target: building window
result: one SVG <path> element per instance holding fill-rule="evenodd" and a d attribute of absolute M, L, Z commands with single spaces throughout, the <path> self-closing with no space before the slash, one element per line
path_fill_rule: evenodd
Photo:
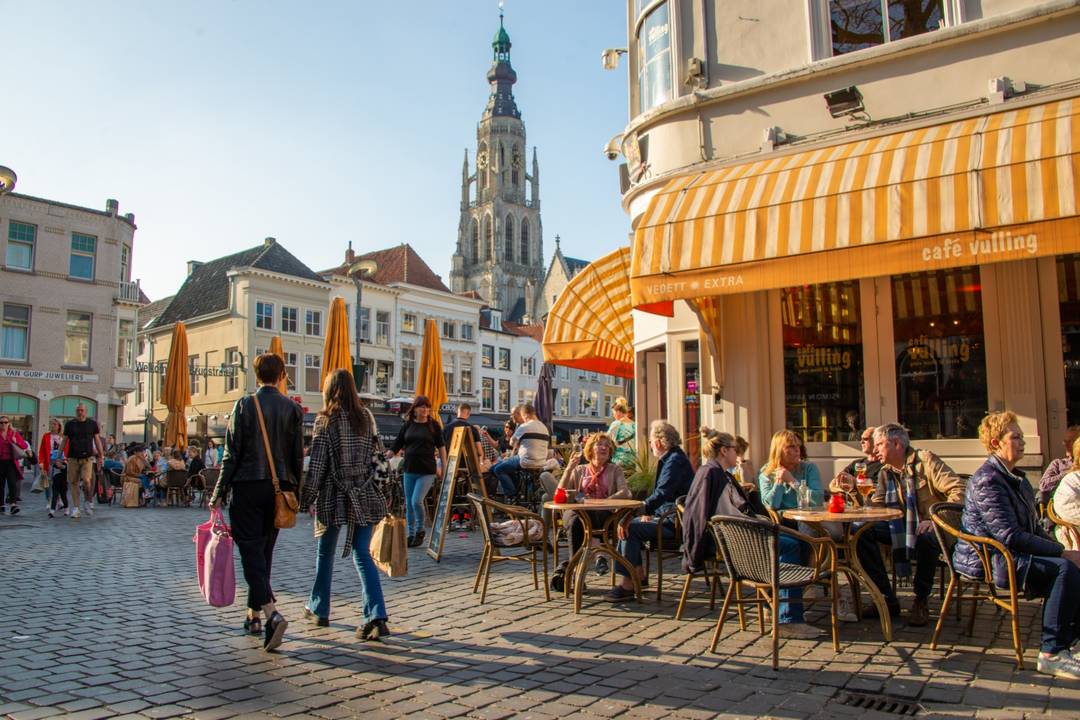
<path fill-rule="evenodd" d="M 393 371 L 393 367 L 392 363 L 381 361 L 377 361 L 376 365 L 375 380 L 375 392 L 382 395 L 389 395 L 390 381 Z"/>
<path fill-rule="evenodd" d="M 308 392 L 321 392 L 321 355 L 315 354 L 305 353 L 304 357 L 305 369 L 305 390 Z"/>
<path fill-rule="evenodd" d="M 569 388 L 564 387 L 559 389 L 559 415 L 564 416 L 570 416 L 570 393 Z"/>
<path fill-rule="evenodd" d="M 604 417 L 612 417 L 612 409 L 613 399 L 611 395 L 604 394 Z"/>
<path fill-rule="evenodd" d="M 536 374 L 536 360 L 534 356 L 532 357 L 521 357 L 521 374 L 531 376 Z"/>
<path fill-rule="evenodd" d="M 281 331 L 287 333 L 298 333 L 298 309 L 294 307 L 290 307 L 282 306 L 281 311 Z"/>
<path fill-rule="evenodd" d="M 135 349 L 135 321 L 127 319 L 120 319 L 118 325 L 118 344 L 117 367 L 122 368 L 129 369 L 134 367 Z"/>
<path fill-rule="evenodd" d="M 584 390 L 578 390 L 578 398 L 577 415 L 588 415 L 588 392 Z"/>
<path fill-rule="evenodd" d="M 232 392 L 238 388 L 238 381 L 240 368 L 236 367 L 239 362 L 239 349 L 236 347 L 225 348 L 225 364 L 235 369 L 232 374 L 225 377 L 225 392 Z"/>
<path fill-rule="evenodd" d="M 305 330 L 305 334 L 309 336 L 313 336 L 317 337 L 321 336 L 321 311 L 311 310 L 306 310 Z"/>
<path fill-rule="evenodd" d="M 360 340 L 364 343 L 371 343 L 371 338 L 370 313 L 370 308 L 361 308 L 360 313 Z"/>
<path fill-rule="evenodd" d="M 482 350 L 481 354 L 482 360 L 482 367 L 489 368 L 493 367 L 494 361 L 494 347 L 490 345 L 482 345 Z"/>
<path fill-rule="evenodd" d="M 36 225 L 13 221 L 9 221 L 8 243 L 5 264 L 8 269 L 32 270 L 34 263 L 34 251 L 36 240 Z"/>
<path fill-rule="evenodd" d="M 402 370 L 401 387 L 403 391 L 412 391 L 415 387 L 416 365 L 416 352 L 414 348 L 402 348 Z"/>
<path fill-rule="evenodd" d="M 558 366 L 558 374 L 560 379 L 567 380 L 569 379 L 569 367 L 564 365 Z"/>
<path fill-rule="evenodd" d="M 528 265 L 530 262 L 529 229 L 529 224 L 527 219 L 523 219 L 521 224 L 520 235 L 519 262 L 524 265 Z"/>
<path fill-rule="evenodd" d="M 479 231 L 477 222 L 474 217 L 471 223 L 471 258 L 474 263 L 479 262 L 480 256 Z"/>
<path fill-rule="evenodd" d="M 514 238 L 514 224 L 513 217 L 509 214 L 505 217 L 504 224 L 504 259 L 508 262 L 513 262 Z"/>
<path fill-rule="evenodd" d="M 290 392 L 296 390 L 297 370 L 297 353 L 285 351 L 284 354 L 284 361 L 287 378 L 287 388 Z"/>
<path fill-rule="evenodd" d="M 87 280 L 93 280 L 94 274 L 97 237 L 73 232 L 72 234 L 69 276 L 75 278 Z"/>
<path fill-rule="evenodd" d="M 402 319 L 402 332 L 417 333 L 417 318 L 415 314 L 411 313 L 404 313 Z"/>
<path fill-rule="evenodd" d="M 953 0 L 817 0 L 817 15 L 821 30 L 818 34 L 819 58 L 834 56 L 882 45 L 886 43 L 926 33 L 955 23 L 958 19 Z"/>
<path fill-rule="evenodd" d="M 892 280 L 893 313 L 898 412 L 898 421 L 909 429 L 912 439 L 961 438 L 976 438 L 978 424 L 988 409 L 987 383 L 981 295 L 980 275 L 978 267 L 965 267 L 952 270 L 895 276 Z"/>
<path fill-rule="evenodd" d="M 7 303 L 3 303 L 3 310 L 2 329 L 0 329 L 0 359 L 6 360 L 23 361 L 28 361 L 28 352 L 30 321 L 30 306 Z"/>
<path fill-rule="evenodd" d="M 189 388 L 190 394 L 194 396 L 199 394 L 199 377 L 196 373 L 198 366 L 198 356 L 196 355 L 188 356 Z"/>
<path fill-rule="evenodd" d="M 140 373 L 137 380 L 135 394 L 136 392 L 135 401 L 136 406 L 144 403 L 145 399 L 145 381 Z"/>
<path fill-rule="evenodd" d="M 376 311 L 376 344 L 383 346 L 389 345 L 390 323 L 390 313 L 387 311 Z"/>
<path fill-rule="evenodd" d="M 461 366 L 459 391 L 463 394 L 470 394 L 473 392 L 472 381 L 472 356 L 462 358 Z"/>
<path fill-rule="evenodd" d="M 654 7 L 639 23 L 637 37 L 637 56 L 639 113 L 643 113 L 650 109 L 672 98 L 673 83 L 670 20 L 668 3 L 664 2 Z"/>
<path fill-rule="evenodd" d="M 781 305 L 784 369 L 786 426 L 808 442 L 846 441 L 858 439 L 861 427 L 865 424 L 863 355 L 859 311 L 859 290 L 857 281 L 844 282 L 786 288 L 781 292 Z"/>
<path fill-rule="evenodd" d="M 498 412 L 508 412 L 510 408 L 510 393 L 511 395 L 510 382 L 508 379 L 499 379 L 498 383 Z"/>
<path fill-rule="evenodd" d="M 591 415 L 598 416 L 599 412 L 599 407 L 598 392 L 593 390 L 590 394 L 590 407 Z"/>
<path fill-rule="evenodd" d="M 462 323 L 461 328 L 461 338 L 464 340 L 473 340 L 473 327 L 471 323 Z"/>
<path fill-rule="evenodd" d="M 455 339 L 455 327 L 453 321 L 442 321 L 442 337 L 449 339 Z"/>
<path fill-rule="evenodd" d="M 494 379 L 490 377 L 482 377 L 482 383 L 481 404 L 483 410 L 494 410 Z"/>
<path fill-rule="evenodd" d="M 130 280 L 130 260 L 131 250 L 129 246 L 121 244 L 121 251 L 120 280 L 126 282 Z"/>
<path fill-rule="evenodd" d="M 64 366 L 85 367 L 90 366 L 90 350 L 92 319 L 91 313 L 76 311 L 68 311 L 66 316 Z"/>
<path fill-rule="evenodd" d="M 255 323 L 257 329 L 273 330 L 273 319 L 274 307 L 273 303 L 258 301 L 256 304 Z"/>
<path fill-rule="evenodd" d="M 451 368 L 450 370 L 444 370 L 444 380 L 446 393 L 449 395 L 455 393 L 454 386 L 454 372 Z"/>
<path fill-rule="evenodd" d="M 511 354 L 510 349 L 504 348 L 499 348 L 498 357 L 498 369 L 503 370 L 510 370 L 511 360 Z"/>
<path fill-rule="evenodd" d="M 1080 254 L 1058 256 L 1056 262 L 1060 319 L 1062 331 L 1062 344 L 1065 378 L 1065 398 L 1080 398 Z M 1080 402 L 1067 403 L 1067 425 L 1080 424 Z"/>

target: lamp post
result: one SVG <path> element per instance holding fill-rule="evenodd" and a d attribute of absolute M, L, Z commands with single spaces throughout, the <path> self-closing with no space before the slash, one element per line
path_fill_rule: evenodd
<path fill-rule="evenodd" d="M 355 342 L 354 367 L 361 368 L 361 317 L 362 283 L 364 277 L 375 273 L 378 268 L 376 261 L 368 259 L 357 261 L 349 267 L 347 274 L 352 280 L 356 288 L 355 315 Z M 363 392 L 366 378 L 362 377 L 357 380 L 358 391 Z"/>
<path fill-rule="evenodd" d="M 13 190 L 17 181 L 17 176 L 14 171 L 7 167 L 0 165 L 0 195 L 5 195 Z"/>

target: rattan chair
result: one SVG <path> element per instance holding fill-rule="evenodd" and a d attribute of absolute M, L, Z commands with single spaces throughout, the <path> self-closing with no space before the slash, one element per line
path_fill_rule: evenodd
<path fill-rule="evenodd" d="M 474 581 L 473 592 L 475 593 L 482 583 L 480 603 L 486 602 L 486 595 L 491 566 L 496 563 L 506 561 L 526 562 L 531 566 L 534 588 L 539 590 L 538 563 L 543 569 L 543 586 L 546 599 L 550 600 L 546 546 L 547 529 L 543 519 L 538 515 L 520 507 L 508 505 L 470 493 L 466 496 L 472 504 L 481 529 L 484 542 L 482 557 Z M 499 512 L 509 519 L 521 523 L 522 541 L 514 544 L 504 544 L 494 538 L 490 525 L 494 512 Z M 528 531 L 528 521 L 534 521 L 540 524 L 542 530 L 540 539 L 531 541 Z M 507 550 L 519 549 L 518 553 L 504 554 Z"/>
<path fill-rule="evenodd" d="M 956 503 L 935 503 L 930 509 L 936 535 L 946 555 L 949 580 L 938 620 L 933 633 L 930 648 L 936 649 L 939 636 L 950 604 L 955 602 L 958 621 L 961 614 L 961 605 L 966 602 L 972 604 L 966 632 L 969 636 L 973 633 L 976 613 L 980 601 L 988 601 L 1011 614 L 1011 624 L 1017 669 L 1023 669 L 1023 656 L 1018 615 L 1018 591 L 1013 557 L 1003 544 L 991 538 L 972 535 L 963 531 L 961 519 L 964 505 Z M 983 578 L 977 578 L 962 574 L 955 570 L 952 562 L 957 540 L 968 542 L 975 550 L 983 568 Z M 993 581 L 991 558 L 994 552 L 1001 554 L 1005 560 L 1009 587 L 1003 591 L 996 588 Z M 967 587 L 971 588 L 971 595 L 965 597 L 964 592 Z M 1007 593 L 1007 597 L 1001 597 L 998 593 Z"/>
<path fill-rule="evenodd" d="M 685 609 L 686 602 L 693 580 L 702 577 L 710 591 L 709 611 L 714 611 L 717 594 L 722 585 L 721 572 L 723 561 L 719 548 L 714 545 L 715 553 L 712 557 L 705 558 L 704 566 L 700 571 L 686 573 L 682 592 L 676 609 L 675 620 L 681 620 Z M 675 505 L 680 519 L 684 510 L 684 506 L 681 501 L 684 497 Z M 742 616 L 742 606 L 739 607 L 741 626 L 746 625 Z"/>
<path fill-rule="evenodd" d="M 188 478 L 187 471 L 182 469 L 170 469 L 165 473 L 164 484 L 166 495 L 165 502 L 166 506 L 173 505 L 178 505 L 183 501 L 184 490 L 187 484 Z"/>
<path fill-rule="evenodd" d="M 652 555 L 656 554 L 656 596 L 657 602 L 661 602 L 663 585 L 663 564 L 665 559 L 675 557 L 681 557 L 682 533 L 682 507 L 677 503 L 674 507 L 654 517 L 657 526 L 654 540 L 650 539 L 649 545 L 643 549 L 643 554 L 645 577 L 649 578 Z M 675 539 L 665 541 L 662 530 L 664 523 L 670 521 L 674 523 Z"/>
<path fill-rule="evenodd" d="M 779 637 L 778 619 L 781 589 L 801 588 L 816 584 L 823 584 L 829 587 L 832 639 L 834 651 L 839 652 L 837 617 L 836 566 L 833 542 L 828 538 L 813 538 L 791 530 L 768 520 L 741 516 L 713 516 L 710 527 L 728 569 L 729 583 L 710 647 L 710 653 L 715 651 L 730 606 L 754 605 L 758 609 L 759 627 L 764 633 L 764 605 L 771 609 L 772 669 L 777 670 Z M 806 566 L 779 562 L 779 537 L 782 532 L 808 544 L 812 551 L 811 566 Z M 752 597 L 742 597 L 741 588 L 744 583 L 756 592 Z M 740 615 L 741 629 L 746 629 Z M 786 602 L 806 602 L 792 599 Z"/>
<path fill-rule="evenodd" d="M 1046 516 L 1055 527 L 1061 528 L 1071 541 L 1071 548 L 1080 548 L 1080 525 L 1063 520 L 1055 511 L 1053 499 L 1051 498 L 1045 505 Z"/>
<path fill-rule="evenodd" d="M 206 488 L 200 499 L 200 507 L 208 505 L 208 499 L 212 496 L 220 475 L 220 467 L 208 467 L 200 471 L 205 481 Z"/>
<path fill-rule="evenodd" d="M 111 487 L 112 491 L 109 498 L 109 504 L 119 503 L 122 492 L 123 481 L 121 472 L 108 468 L 105 472 L 105 478 Z"/>

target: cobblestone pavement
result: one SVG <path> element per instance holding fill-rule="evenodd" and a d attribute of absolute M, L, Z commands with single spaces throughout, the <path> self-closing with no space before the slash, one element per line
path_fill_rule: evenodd
<path fill-rule="evenodd" d="M 291 623 L 280 653 L 262 653 L 258 640 L 241 633 L 242 604 L 215 610 L 201 601 L 194 578 L 192 533 L 206 510 L 100 508 L 92 519 L 47 518 L 40 495 L 25 495 L 22 515 L 0 517 L 0 545 L 3 549 L 0 633 L 0 716 L 20 720 L 48 717 L 95 718 L 117 716 L 159 718 L 354 717 L 509 718 L 898 717 L 893 713 L 851 705 L 850 698 L 897 699 L 918 705 L 920 717 L 1080 717 L 1080 682 L 1056 681 L 1031 671 L 1038 639 L 1038 604 L 1025 602 L 1023 618 L 1027 671 L 1014 670 L 1007 619 L 983 607 L 973 637 L 962 637 L 958 622 L 948 621 L 939 651 L 929 650 L 930 628 L 898 628 L 894 643 L 883 645 L 876 624 L 842 624 L 842 652 L 834 655 L 830 643 L 789 640 L 782 643 L 779 673 L 770 670 L 768 639 L 729 622 L 715 656 L 706 652 L 716 618 L 700 585 L 682 622 L 672 619 L 681 579 L 673 560 L 665 577 L 664 600 L 613 607 L 598 598 L 608 580 L 591 575 L 592 587 L 579 617 L 561 596 L 548 601 L 532 585 L 526 565 L 495 568 L 485 606 L 470 590 L 479 554 L 478 533 L 449 535 L 443 561 L 438 564 L 414 549 L 409 577 L 383 581 L 394 634 L 384 643 L 358 643 L 359 582 L 350 562 L 339 560 L 330 628 L 304 623 L 301 608 L 312 579 L 314 547 L 309 518 L 282 534 L 275 557 L 274 582 L 281 610 Z M 808 612 L 809 620 L 825 626 L 820 613 Z"/>

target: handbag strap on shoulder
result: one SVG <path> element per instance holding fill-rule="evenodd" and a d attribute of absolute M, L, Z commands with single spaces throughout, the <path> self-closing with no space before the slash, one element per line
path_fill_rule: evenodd
<path fill-rule="evenodd" d="M 254 402 L 264 448 L 270 468 L 273 486 L 276 494 L 280 494 L 281 491 L 272 454 L 261 406 L 256 393 L 251 396 Z"/>

